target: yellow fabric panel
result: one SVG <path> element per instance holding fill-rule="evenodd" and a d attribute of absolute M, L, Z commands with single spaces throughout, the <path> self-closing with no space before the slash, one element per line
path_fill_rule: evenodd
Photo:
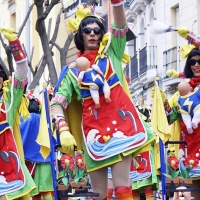
<path fill-rule="evenodd" d="M 77 150 L 83 150 L 82 143 L 83 139 L 81 126 L 82 118 L 82 107 L 81 102 L 80 102 L 75 99 L 73 99 L 70 104 L 69 104 L 67 109 L 64 113 L 68 123 L 70 130 L 71 133 L 74 137 L 76 141 L 77 145 Z"/>

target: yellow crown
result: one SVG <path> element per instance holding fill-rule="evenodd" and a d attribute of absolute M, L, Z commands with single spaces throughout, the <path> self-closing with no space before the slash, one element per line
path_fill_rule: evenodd
<path fill-rule="evenodd" d="M 102 19 L 99 15 L 95 14 L 94 13 L 94 8 L 93 6 L 89 6 L 84 4 L 85 5 L 79 5 L 76 10 L 76 14 L 75 16 L 77 17 L 73 18 L 70 18 L 67 22 L 67 31 L 72 31 L 76 33 L 82 20 L 87 17 L 90 16 L 92 16 L 98 18 L 101 22 L 102 20 Z"/>

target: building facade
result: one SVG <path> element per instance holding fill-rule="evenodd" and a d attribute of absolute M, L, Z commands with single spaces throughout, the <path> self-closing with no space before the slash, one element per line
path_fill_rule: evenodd
<path fill-rule="evenodd" d="M 191 1 L 185 0 L 126 0 L 125 4 L 127 20 L 131 25 L 137 37 L 133 40 L 127 43 L 127 51 L 131 56 L 131 63 L 126 66 L 126 74 L 130 79 L 129 85 L 134 102 L 137 102 L 138 98 L 143 98 L 147 101 L 147 105 L 151 108 L 152 101 L 151 96 L 151 92 L 153 85 L 153 79 L 156 74 L 160 76 L 162 81 L 162 87 L 168 99 L 177 89 L 177 85 L 182 79 L 174 79 L 167 76 L 165 72 L 169 69 L 174 69 L 180 72 L 184 69 L 185 60 L 181 59 L 179 49 L 181 45 L 188 44 L 186 40 L 182 38 L 175 32 L 160 34 L 155 35 L 151 34 L 151 21 L 155 19 L 169 26 L 176 27 L 187 27 L 189 30 L 198 35 L 200 32 L 200 17 L 198 14 L 200 7 L 200 0 L 195 0 Z"/>

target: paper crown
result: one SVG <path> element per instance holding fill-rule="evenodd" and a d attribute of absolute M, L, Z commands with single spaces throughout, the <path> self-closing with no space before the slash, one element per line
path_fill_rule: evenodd
<path fill-rule="evenodd" d="M 90 16 L 96 17 L 97 18 L 101 21 L 104 19 L 102 18 L 98 15 L 94 13 L 94 9 L 95 10 L 93 6 L 89 6 L 85 4 L 82 4 L 78 6 L 76 10 L 75 18 L 69 18 L 69 20 L 67 22 L 67 31 L 73 31 L 71 32 L 76 33 L 82 20 L 87 17 Z"/>

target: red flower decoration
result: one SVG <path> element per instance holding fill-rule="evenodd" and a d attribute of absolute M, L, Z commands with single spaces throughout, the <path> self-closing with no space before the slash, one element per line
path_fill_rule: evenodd
<path fill-rule="evenodd" d="M 174 156 L 170 156 L 168 159 L 168 161 L 170 165 L 170 167 L 171 167 L 176 170 L 177 169 L 179 168 L 179 160 Z"/>
<path fill-rule="evenodd" d="M 192 169 L 196 168 L 198 166 L 199 160 L 199 159 L 192 155 L 190 155 L 185 159 L 184 164 L 186 168 L 190 166 L 192 166 Z"/>
<path fill-rule="evenodd" d="M 77 154 L 75 159 L 76 161 L 76 165 L 79 167 L 77 168 L 81 168 L 84 169 L 85 167 L 85 163 L 83 159 L 83 155 L 81 154 Z"/>
<path fill-rule="evenodd" d="M 66 163 L 69 163 L 69 170 L 70 172 L 74 171 L 74 162 L 73 157 L 65 154 L 61 157 L 61 165 L 63 169 L 66 169 Z"/>

